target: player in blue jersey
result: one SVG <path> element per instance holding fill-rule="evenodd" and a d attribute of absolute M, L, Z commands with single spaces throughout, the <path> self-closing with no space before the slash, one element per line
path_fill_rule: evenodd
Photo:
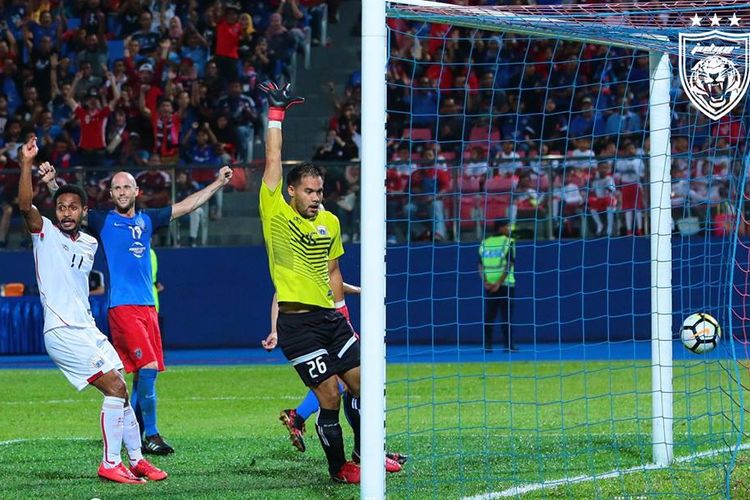
<path fill-rule="evenodd" d="M 155 385 L 157 374 L 164 369 L 161 339 L 153 293 L 150 247 L 152 233 L 172 220 L 196 210 L 227 184 L 232 176 L 231 167 L 223 166 L 212 183 L 175 204 L 161 208 L 140 210 L 134 206 L 139 192 L 135 179 L 129 172 L 119 172 L 112 177 L 110 192 L 115 208 L 109 211 L 88 210 L 88 228 L 101 242 L 107 262 L 109 274 L 109 307 L 108 318 L 113 344 L 124 365 L 126 372 L 134 374 L 131 396 L 131 407 L 142 416 L 144 435 L 143 452 L 164 456 L 175 451 L 161 436 L 157 426 L 157 401 Z"/>

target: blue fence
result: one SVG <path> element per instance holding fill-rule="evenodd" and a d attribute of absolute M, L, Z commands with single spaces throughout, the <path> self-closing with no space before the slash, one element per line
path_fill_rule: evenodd
<path fill-rule="evenodd" d="M 519 242 L 517 250 L 517 285 L 513 332 L 519 342 L 585 342 L 648 339 L 650 334 L 649 244 L 647 238 L 622 238 L 614 240 L 573 240 L 562 242 Z M 167 288 L 161 295 L 164 345 L 168 348 L 255 347 L 269 332 L 269 309 L 272 290 L 264 247 L 233 247 L 229 248 L 159 249 L 160 280 Z M 433 245 L 388 248 L 387 310 L 388 342 L 396 344 L 411 343 L 468 344 L 481 342 L 482 322 L 482 291 L 477 269 L 477 245 Z M 727 281 L 726 247 L 720 240 L 678 239 L 674 245 L 674 320 L 679 323 L 688 311 L 709 311 L 724 324 L 727 312 L 715 309 L 727 287 L 720 286 Z M 35 296 L 18 299 L 0 298 L 0 353 L 43 352 L 41 308 Z M 0 282 L 34 282 L 33 258 L 30 252 L 1 252 L 0 257 Z M 356 283 L 360 272 L 359 246 L 351 245 L 341 262 L 344 278 Z M 91 302 L 100 327 L 106 331 L 105 317 L 106 301 L 97 297 Z M 359 302 L 356 297 L 348 299 L 355 326 L 359 324 Z M 95 268 L 104 270 L 103 261 L 98 255 Z M 744 284 L 744 275 L 736 277 L 739 285 Z"/>

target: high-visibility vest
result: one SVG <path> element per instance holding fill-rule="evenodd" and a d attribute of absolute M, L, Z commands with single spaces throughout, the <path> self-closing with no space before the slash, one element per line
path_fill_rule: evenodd
<path fill-rule="evenodd" d="M 479 253 L 486 281 L 490 283 L 497 283 L 506 271 L 507 275 L 503 285 L 511 287 L 515 285 L 514 267 L 515 259 L 515 242 L 514 238 L 503 235 L 498 235 L 489 237 L 482 241 L 479 247 Z"/>

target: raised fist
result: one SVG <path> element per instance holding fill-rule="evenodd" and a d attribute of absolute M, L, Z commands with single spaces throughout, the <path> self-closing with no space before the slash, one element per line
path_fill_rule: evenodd
<path fill-rule="evenodd" d="M 285 111 L 291 106 L 296 104 L 300 104 L 304 102 L 304 98 L 297 96 L 293 96 L 289 95 L 290 83 L 288 83 L 281 88 L 275 83 L 271 81 L 269 81 L 259 84 L 259 88 L 268 95 L 269 105 L 269 120 L 283 121 L 285 115 Z"/>

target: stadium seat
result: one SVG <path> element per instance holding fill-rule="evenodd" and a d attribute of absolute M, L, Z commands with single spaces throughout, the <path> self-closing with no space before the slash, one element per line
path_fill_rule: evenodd
<path fill-rule="evenodd" d="M 501 193 L 510 195 L 514 188 L 516 182 L 514 177 L 500 176 L 495 176 L 488 179 L 485 184 L 485 187 L 488 193 Z"/>
<path fill-rule="evenodd" d="M 403 139 L 409 139 L 413 141 L 432 141 L 432 129 L 424 127 L 421 128 L 410 128 L 404 129 L 403 134 Z"/>
<path fill-rule="evenodd" d="M 479 177 L 473 176 L 463 176 L 458 179 L 458 185 L 460 193 L 478 193 L 481 189 L 481 181 Z"/>
<path fill-rule="evenodd" d="M 478 228 L 478 223 L 484 219 L 483 214 L 484 196 L 479 194 L 465 194 L 460 197 L 460 204 L 459 211 L 460 225 L 462 229 L 473 229 Z"/>
<path fill-rule="evenodd" d="M 511 203 L 511 197 L 510 192 L 506 194 L 490 194 L 487 196 L 486 209 L 485 211 L 487 220 L 490 221 L 508 217 L 508 208 Z"/>
<path fill-rule="evenodd" d="M 474 126 L 471 130 L 469 136 L 469 142 L 473 143 L 484 142 L 496 142 L 500 140 L 500 131 L 496 129 L 489 130 L 487 126 Z"/>
<path fill-rule="evenodd" d="M 124 57 L 124 40 L 107 40 L 108 54 L 108 65 L 111 69 L 112 65 L 115 60 L 120 59 Z"/>

